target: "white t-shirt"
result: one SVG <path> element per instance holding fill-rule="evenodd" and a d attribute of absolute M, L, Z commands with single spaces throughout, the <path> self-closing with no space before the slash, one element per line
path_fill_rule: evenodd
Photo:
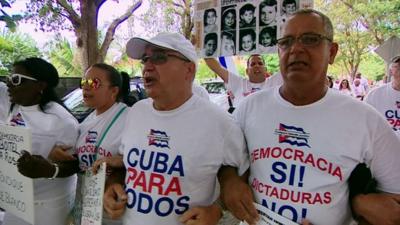
<path fill-rule="evenodd" d="M 279 71 L 277 72 L 273 75 L 267 78 L 266 82 L 266 84 L 267 82 L 266 87 L 272 87 L 281 86 L 283 83 L 283 78 L 280 72 Z"/>
<path fill-rule="evenodd" d="M 194 94 L 202 98 L 209 100 L 209 95 L 206 89 L 202 86 L 195 83 L 193 83 L 192 88 L 192 90 L 193 94 Z"/>
<path fill-rule="evenodd" d="M 221 165 L 229 165 L 239 168 L 241 174 L 249 165 L 248 156 L 242 131 L 229 114 L 210 102 L 197 96 L 193 95 L 189 100 L 175 110 L 167 111 L 158 111 L 154 109 L 152 99 L 143 100 L 135 104 L 128 113 L 125 130 L 122 134 L 122 149 L 125 166 L 127 170 L 125 181 L 128 197 L 127 208 L 123 219 L 125 225 L 137 225 L 150 224 L 165 225 L 180 224 L 177 218 L 192 206 L 206 206 L 212 204 L 218 195 L 216 175 Z"/>
<path fill-rule="evenodd" d="M 392 83 L 388 83 L 384 85 L 371 90 L 366 97 L 365 101 L 379 111 L 386 119 L 389 123 L 396 135 L 400 138 L 400 92 L 392 88 Z"/>
<path fill-rule="evenodd" d="M 351 90 L 347 89 L 341 89 L 343 90 L 339 90 L 339 92 L 345 95 L 349 96 L 353 96 L 353 94 Z"/>
<path fill-rule="evenodd" d="M 352 86 L 353 96 L 357 98 L 360 98 L 365 96 L 366 92 L 363 86 L 360 84 L 359 86 L 355 86 L 355 85 Z M 361 97 L 358 97 L 359 96 Z"/>
<path fill-rule="evenodd" d="M 369 87 L 368 80 L 366 78 L 362 77 L 358 79 L 360 79 L 360 85 L 363 86 L 365 93 L 368 93 L 369 89 Z"/>
<path fill-rule="evenodd" d="M 10 104 L 8 95 L 7 90 L 8 89 L 6 85 L 2 82 L 0 82 L 0 124 L 5 124 L 8 117 L 8 113 L 10 108 Z"/>
<path fill-rule="evenodd" d="M 101 158 L 115 156 L 118 152 L 121 142 L 121 133 L 124 127 L 128 110 L 126 108 L 115 121 L 107 133 L 97 151 L 97 157 L 95 147 L 102 137 L 104 132 L 121 109 L 127 107 L 124 103 L 115 103 L 112 107 L 100 115 L 96 115 L 96 111 L 92 112 L 79 126 L 80 134 L 75 149 L 78 156 L 81 170 L 84 170 L 92 166 L 95 160 Z"/>
<path fill-rule="evenodd" d="M 23 106 L 15 105 L 6 123 L 12 126 L 30 127 L 32 134 L 32 154 L 40 155 L 47 158 L 54 145 L 65 145 L 74 146 L 76 142 L 78 134 L 78 123 L 74 117 L 64 108 L 56 102 L 49 102 L 44 112 L 41 111 L 38 105 L 25 107 Z M 66 178 L 57 178 L 53 180 L 42 178 L 34 179 L 34 194 L 35 200 L 44 200 L 53 199 L 67 194 L 75 189 L 76 180 L 76 176 L 71 176 Z"/>
<path fill-rule="evenodd" d="M 368 105 L 329 89 L 327 93 L 320 101 L 304 106 L 295 106 L 283 99 L 279 93 L 279 88 L 273 88 L 255 94 L 246 99 L 234 113 L 245 135 L 251 162 L 249 183 L 252 187 L 256 202 L 261 204 L 282 215 L 300 223 L 303 217 L 309 219 L 312 224 L 335 225 L 345 225 L 351 221 L 351 215 L 348 198 L 349 191 L 347 182 L 352 171 L 360 163 L 365 162 L 371 169 L 381 191 L 400 194 L 400 141 L 392 131 L 384 119 L 373 108 Z"/>
<path fill-rule="evenodd" d="M 249 80 L 245 78 L 230 72 L 229 73 L 227 88 L 230 93 L 232 98 L 233 104 L 235 107 L 239 105 L 242 100 L 247 96 L 257 91 L 265 89 L 270 87 L 279 86 L 283 83 L 280 74 L 277 74 L 266 79 L 264 82 L 260 83 L 253 83 L 249 81 Z"/>

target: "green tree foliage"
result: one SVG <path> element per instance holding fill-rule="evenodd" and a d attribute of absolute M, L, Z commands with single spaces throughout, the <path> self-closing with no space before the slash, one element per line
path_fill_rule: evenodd
<path fill-rule="evenodd" d="M 335 40 L 339 45 L 339 51 L 337 56 L 335 65 L 340 74 L 349 74 L 353 76 L 358 70 L 363 55 L 369 51 L 368 47 L 372 41 L 367 31 L 363 28 L 358 15 L 348 13 L 348 7 L 340 1 L 332 1 L 328 3 L 322 3 L 321 7 L 326 14 L 330 17 L 335 27 Z"/>
<path fill-rule="evenodd" d="M 391 36 L 400 34 L 399 26 L 400 18 L 399 9 L 400 5 L 400 1 L 381 1 L 359 0 L 317 0 L 315 3 L 317 9 L 323 12 L 331 18 L 335 29 L 335 41 L 339 43 L 339 51 L 335 63 L 329 69 L 329 74 L 334 74 L 338 77 L 348 75 L 353 77 L 356 72 L 360 71 L 371 79 L 376 79 L 376 76 L 384 72 L 384 66 L 376 66 L 377 56 L 371 50 L 379 46 L 385 40 Z M 376 70 L 381 69 L 381 72 Z"/>
<path fill-rule="evenodd" d="M 46 53 L 50 61 L 57 69 L 61 77 L 62 76 L 67 76 L 78 77 L 82 76 L 83 72 L 81 64 L 77 55 L 77 50 L 71 44 L 68 40 L 64 38 L 58 37 L 57 39 L 51 41 L 46 45 L 50 49 Z"/>
<path fill-rule="evenodd" d="M 364 76 L 371 80 L 381 80 L 385 74 L 385 63 L 383 59 L 376 54 L 370 53 L 371 54 L 367 54 L 363 55 L 359 68 L 359 72 L 360 70 Z"/>
<path fill-rule="evenodd" d="M 16 23 L 17 21 L 22 19 L 22 16 L 20 15 L 10 15 L 6 12 L 4 8 L 11 8 L 11 5 L 12 1 L 2 0 L 0 0 L 0 21 L 6 23 L 6 27 L 12 31 L 15 31 L 17 25 Z"/>
<path fill-rule="evenodd" d="M 0 33 L 0 75 L 7 75 L 13 63 L 28 57 L 41 57 L 42 55 L 39 49 L 36 45 L 36 43 L 30 36 L 26 34 L 22 34 L 15 32 L 10 32 L 5 30 Z"/>
<path fill-rule="evenodd" d="M 164 31 L 170 31 L 179 32 L 189 39 L 192 32 L 194 26 L 193 19 L 193 8 L 192 4 L 193 0 L 154 0 L 150 1 L 150 5 L 149 9 L 141 20 L 142 20 L 142 25 L 146 28 L 149 33 L 154 34 Z"/>
<path fill-rule="evenodd" d="M 396 0 L 377 0 L 373 1 L 369 0 L 340 0 L 341 4 L 342 2 L 348 10 L 347 14 L 351 14 L 356 16 L 358 20 L 362 25 L 370 34 L 374 44 L 381 44 L 388 38 L 393 35 L 400 36 L 400 1 Z"/>
<path fill-rule="evenodd" d="M 277 53 L 273 54 L 262 55 L 262 56 L 266 64 L 268 73 L 270 73 L 272 75 L 280 70 L 279 65 L 279 58 Z"/>
<path fill-rule="evenodd" d="M 27 4 L 28 14 L 30 19 L 38 25 L 39 29 L 46 31 L 57 32 L 64 29 L 68 29 L 74 31 L 77 39 L 76 44 L 81 58 L 82 66 L 85 69 L 92 64 L 99 62 L 103 62 L 106 56 L 107 52 L 114 37 L 115 31 L 119 26 L 122 23 L 128 19 L 142 2 L 141 0 L 132 1 L 131 5 L 127 7 L 125 13 L 116 18 L 110 23 L 106 29 L 105 36 L 100 47 L 97 44 L 99 39 L 97 22 L 99 10 L 107 0 L 30 0 Z"/>

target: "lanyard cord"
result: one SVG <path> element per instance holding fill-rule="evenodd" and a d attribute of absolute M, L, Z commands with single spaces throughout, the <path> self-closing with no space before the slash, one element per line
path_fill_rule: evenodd
<path fill-rule="evenodd" d="M 104 139 L 106 135 L 112 126 L 122 113 L 127 107 L 123 107 L 123 109 L 122 107 L 116 115 L 115 115 L 113 119 L 108 126 L 104 132 L 101 138 L 97 144 L 95 146 L 95 153 L 96 153 L 94 157 L 94 161 L 98 160 L 97 159 L 97 155 L 99 146 L 100 146 Z"/>

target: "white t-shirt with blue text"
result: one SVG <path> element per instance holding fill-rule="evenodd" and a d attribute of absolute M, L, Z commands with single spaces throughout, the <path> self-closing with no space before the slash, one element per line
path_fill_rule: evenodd
<path fill-rule="evenodd" d="M 188 209 L 195 206 L 207 206 L 212 204 L 218 196 L 216 175 L 221 165 L 229 165 L 240 168 L 240 174 L 249 167 L 248 157 L 242 132 L 231 116 L 209 101 L 194 95 L 177 109 L 169 111 L 158 111 L 154 109 L 152 99 L 146 99 L 135 104 L 128 113 L 125 130 L 122 134 L 122 146 L 121 151 L 127 172 L 125 180 L 126 190 L 128 197 L 127 207 L 123 221 L 125 225 L 135 225 L 152 224 L 163 225 L 180 224 L 177 219 Z"/>
<path fill-rule="evenodd" d="M 371 169 L 373 175 L 378 183 L 378 189 L 385 192 L 400 194 L 400 141 L 384 119 L 372 107 L 353 98 L 348 97 L 330 89 L 324 97 L 318 101 L 308 105 L 296 106 L 283 99 L 279 93 L 279 88 L 273 88 L 253 94 L 244 100 L 234 113 L 244 133 L 250 156 L 250 171 L 249 184 L 252 188 L 256 202 L 265 206 L 275 212 L 299 223 L 305 218 L 309 219 L 312 224 L 337 225 L 349 224 L 351 217 L 350 205 L 348 199 L 349 190 L 347 182 L 352 171 L 360 163 L 366 163 Z"/>

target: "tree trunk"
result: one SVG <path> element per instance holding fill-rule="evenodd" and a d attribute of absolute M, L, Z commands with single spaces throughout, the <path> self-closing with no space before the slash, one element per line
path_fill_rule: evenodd
<path fill-rule="evenodd" d="M 98 13 L 97 8 L 95 4 L 95 1 L 91 0 L 82 0 L 80 5 L 81 15 L 81 29 L 78 31 L 77 46 L 81 56 L 82 62 L 82 68 L 84 71 L 91 65 L 99 62 L 98 59 L 98 52 L 99 54 L 98 44 L 97 23 Z"/>

